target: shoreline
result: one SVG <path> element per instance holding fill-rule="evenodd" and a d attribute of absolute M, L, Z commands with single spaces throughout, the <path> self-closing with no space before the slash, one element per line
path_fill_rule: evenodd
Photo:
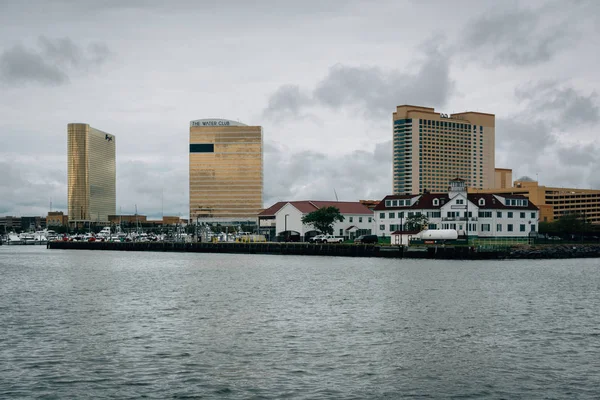
<path fill-rule="evenodd" d="M 64 242 L 56 241 L 47 243 L 47 249 L 78 250 L 136 251 L 247 254 L 264 254 L 322 256 L 430 259 L 492 260 L 505 259 L 551 259 L 574 258 L 600 258 L 600 245 L 590 244 L 516 246 L 500 249 L 479 249 L 472 247 L 435 246 L 431 247 L 403 247 L 390 245 L 354 244 L 322 244 L 273 242 L 255 243 L 220 242 L 216 243 L 181 243 L 159 242 Z"/>

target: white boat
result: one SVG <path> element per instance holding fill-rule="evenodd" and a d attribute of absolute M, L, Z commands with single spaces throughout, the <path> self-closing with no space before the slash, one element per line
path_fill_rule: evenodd
<path fill-rule="evenodd" d="M 47 231 L 36 231 L 33 236 L 34 236 L 34 240 L 35 244 L 46 244 L 48 241 L 46 234 L 47 236 Z"/>
<path fill-rule="evenodd" d="M 36 242 L 34 234 L 30 232 L 27 232 L 19 234 L 19 237 L 23 245 L 24 244 L 28 245 L 32 244 L 35 244 Z"/>
<path fill-rule="evenodd" d="M 111 228 L 109 227 L 105 227 L 96 235 L 98 239 L 99 238 L 102 238 L 106 240 L 108 240 L 111 236 Z"/>
<path fill-rule="evenodd" d="M 8 234 L 8 235 L 6 243 L 8 245 L 19 245 L 23 244 L 23 243 L 18 235 L 17 235 L 13 232 L 12 232 Z"/>

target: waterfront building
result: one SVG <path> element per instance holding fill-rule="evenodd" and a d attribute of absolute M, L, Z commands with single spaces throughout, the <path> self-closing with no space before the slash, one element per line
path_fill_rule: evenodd
<path fill-rule="evenodd" d="M 448 193 L 430 193 L 386 196 L 374 210 L 375 228 L 375 233 L 380 236 L 389 236 L 396 231 L 403 231 L 406 227 L 406 219 L 415 215 L 426 215 L 428 222 L 424 229 L 455 229 L 459 235 L 480 238 L 527 238 L 538 231 L 539 209 L 526 197 L 518 194 L 478 193 L 467 193 L 466 182 L 461 179 L 455 179 L 450 181 Z"/>
<path fill-rule="evenodd" d="M 67 226 L 68 224 L 68 215 L 63 215 L 65 214 L 61 211 L 50 211 L 47 216 L 46 219 L 46 223 L 47 227 L 63 226 Z"/>
<path fill-rule="evenodd" d="M 189 215 L 191 221 L 224 226 L 256 225 L 256 217 L 263 207 L 263 131 L 261 126 L 249 126 L 236 121 L 221 119 L 202 119 L 190 121 L 189 160 Z"/>
<path fill-rule="evenodd" d="M 21 217 L 11 216 L 3 216 L 5 217 L 0 217 L 0 227 L 2 227 L 2 231 L 0 232 L 4 233 L 12 231 L 16 229 L 20 229 L 21 227 Z"/>
<path fill-rule="evenodd" d="M 33 230 L 33 231 L 41 229 L 46 228 L 46 218 L 39 216 L 20 216 L 21 227 L 24 231 L 28 231 Z"/>
<path fill-rule="evenodd" d="M 511 187 L 500 189 L 475 189 L 469 188 L 469 191 L 475 193 L 497 193 L 503 195 L 521 195 L 527 198 L 540 208 L 540 220 L 544 222 L 551 222 L 556 220 L 566 214 L 581 214 L 589 223 L 596 224 L 600 224 L 600 190 L 557 187 L 542 186 L 535 180 L 525 176 L 516 180 Z"/>
<path fill-rule="evenodd" d="M 447 191 L 447 184 L 450 179 L 457 177 L 464 179 L 469 187 L 484 188 L 495 188 L 495 115 L 477 112 L 467 112 L 451 114 L 437 113 L 434 108 L 406 105 L 401 105 L 393 114 L 393 194 L 407 194 L 428 192 L 441 193 Z"/>
<path fill-rule="evenodd" d="M 81 225 L 92 222 L 107 224 L 109 215 L 116 213 L 116 139 L 114 135 L 101 131 L 83 123 L 69 123 L 68 128 L 68 212 L 70 224 Z"/>
<path fill-rule="evenodd" d="M 334 235 L 346 239 L 353 239 L 361 235 L 371 234 L 373 227 L 373 211 L 359 202 L 323 201 L 307 201 L 278 202 L 261 212 L 258 216 L 259 233 L 264 235 L 270 240 L 275 240 L 275 236 L 281 236 L 290 231 L 297 232 L 300 236 L 301 240 L 305 241 L 321 232 L 316 231 L 312 225 L 302 224 L 302 217 L 321 208 L 332 206 L 338 208 L 344 217 L 344 221 L 334 223 Z"/>

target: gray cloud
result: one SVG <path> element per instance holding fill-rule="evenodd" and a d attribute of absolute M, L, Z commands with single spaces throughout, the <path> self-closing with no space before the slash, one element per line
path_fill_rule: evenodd
<path fill-rule="evenodd" d="M 337 64 L 331 67 L 326 75 L 308 95 L 295 85 L 283 85 L 269 97 L 268 106 L 263 112 L 266 117 L 274 119 L 298 115 L 306 108 L 313 106 L 324 106 L 334 109 L 349 107 L 354 112 L 359 112 L 369 119 L 387 118 L 396 104 L 427 104 L 433 106 L 443 106 L 454 90 L 454 84 L 449 75 L 449 59 L 437 49 L 427 45 L 428 49 L 425 54 L 425 59 L 416 73 L 407 73 L 396 70 L 387 71 L 378 67 L 352 66 Z"/>
<path fill-rule="evenodd" d="M 547 9 L 514 9 L 506 12 L 486 14 L 472 20 L 465 29 L 461 40 L 462 50 L 473 54 L 473 57 L 493 66 L 499 65 L 529 66 L 549 61 L 557 52 L 566 48 L 574 35 L 565 19 L 545 18 Z"/>
<path fill-rule="evenodd" d="M 596 143 L 589 143 L 587 144 L 582 144 L 578 145 L 561 147 L 557 153 L 558 159 L 560 162 L 568 166 L 574 167 L 588 167 L 594 164 L 600 163 L 600 149 Z M 597 172 L 597 169 L 592 170 Z M 595 172 L 593 175 L 597 175 Z M 600 183 L 600 180 L 596 181 Z"/>
<path fill-rule="evenodd" d="M 596 102 L 598 95 L 594 92 L 587 96 L 582 94 L 572 87 L 565 87 L 554 81 L 545 81 L 534 84 L 530 83 L 517 88 L 515 92 L 517 99 L 527 104 L 528 112 L 538 115 L 547 115 L 557 125 L 564 128 L 574 125 L 585 124 L 596 124 L 600 119 L 600 111 Z"/>
<path fill-rule="evenodd" d="M 45 85 L 62 85 L 68 83 L 73 72 L 84 72 L 91 68 L 95 67 L 104 63 L 111 53 L 107 46 L 101 43 L 92 43 L 86 47 L 78 46 L 70 38 L 52 39 L 41 36 L 38 41 L 38 48 L 27 48 L 19 44 L 0 53 L 0 82 L 10 85 L 17 85 L 27 83 L 37 83 Z"/>
<path fill-rule="evenodd" d="M 303 108 L 311 102 L 310 97 L 302 92 L 299 86 L 295 85 L 283 85 L 276 90 L 269 98 L 267 107 L 264 111 L 265 115 L 273 116 L 277 118 L 294 117 L 299 117 Z"/>
<path fill-rule="evenodd" d="M 358 150 L 338 156 L 330 156 L 324 153 L 313 151 L 305 151 L 294 153 L 283 147 L 272 144 L 265 146 L 265 206 L 268 207 L 278 201 L 297 200 L 303 199 L 310 200 L 334 200 L 336 192 L 340 201 L 355 201 L 361 199 L 380 199 L 391 191 L 391 175 L 392 141 L 377 143 L 373 151 Z"/>
<path fill-rule="evenodd" d="M 0 161 L 0 191 L 2 195 L 0 201 L 0 215 L 30 216 L 35 215 L 46 215 L 52 202 L 54 210 L 66 210 L 66 165 L 57 162 L 57 157 L 23 157 L 15 158 L 4 155 Z M 55 168 L 59 165 L 65 165 L 61 168 Z M 44 168 L 38 167 L 44 164 Z"/>

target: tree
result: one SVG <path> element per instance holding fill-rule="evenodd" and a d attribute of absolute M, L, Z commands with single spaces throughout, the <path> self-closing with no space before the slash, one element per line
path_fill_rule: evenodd
<path fill-rule="evenodd" d="M 302 217 L 302 224 L 312 224 L 314 228 L 322 233 L 327 234 L 333 234 L 333 226 L 336 221 L 343 222 L 345 218 L 340 212 L 338 208 L 333 206 L 321 208 Z"/>
<path fill-rule="evenodd" d="M 406 230 L 422 230 L 429 223 L 428 218 L 426 215 L 419 213 L 407 217 L 404 225 Z"/>

